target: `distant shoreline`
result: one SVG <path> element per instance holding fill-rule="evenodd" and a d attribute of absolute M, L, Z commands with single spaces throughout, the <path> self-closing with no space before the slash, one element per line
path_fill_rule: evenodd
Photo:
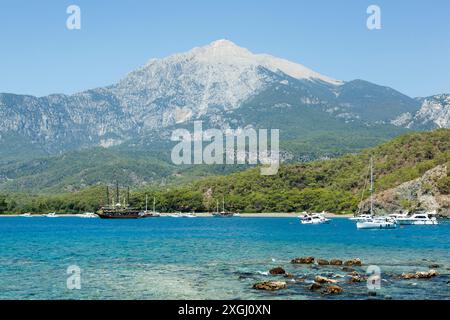
<path fill-rule="evenodd" d="M 238 217 L 245 218 L 295 218 L 299 217 L 302 213 L 240 213 Z M 325 216 L 329 218 L 347 218 L 354 216 L 351 214 L 340 214 L 326 213 Z M 79 214 L 57 214 L 57 217 L 79 217 Z M 212 217 L 212 213 L 195 213 L 195 216 L 200 217 Z M 1 214 L 0 217 L 21 217 L 21 214 Z M 161 217 L 165 217 L 169 216 L 174 213 L 161 213 Z M 45 214 L 32 214 L 31 217 L 45 216 Z"/>

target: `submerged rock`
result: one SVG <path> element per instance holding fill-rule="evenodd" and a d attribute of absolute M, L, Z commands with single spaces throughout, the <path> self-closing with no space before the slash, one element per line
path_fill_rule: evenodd
<path fill-rule="evenodd" d="M 310 264 L 314 263 L 315 259 L 314 257 L 298 257 L 300 258 L 295 258 L 291 260 L 291 263 L 296 264 Z"/>
<path fill-rule="evenodd" d="M 341 266 L 343 263 L 343 261 L 338 259 L 333 259 L 331 260 L 330 261 L 330 265 Z"/>
<path fill-rule="evenodd" d="M 272 269 L 268 272 L 272 275 L 281 275 L 286 274 L 286 271 L 281 267 L 277 267 Z"/>
<path fill-rule="evenodd" d="M 430 267 L 428 268 L 433 269 L 438 268 L 441 266 L 438 264 L 432 264 L 428 266 Z"/>
<path fill-rule="evenodd" d="M 322 285 L 318 283 L 315 282 L 310 285 L 308 287 L 309 290 L 314 291 L 322 289 Z"/>
<path fill-rule="evenodd" d="M 285 273 L 284 276 L 286 278 L 292 279 L 295 278 L 295 275 L 291 273 Z"/>
<path fill-rule="evenodd" d="M 323 259 L 318 259 L 317 262 L 318 265 L 328 265 L 331 263 L 327 260 Z"/>
<path fill-rule="evenodd" d="M 253 286 L 254 289 L 270 291 L 273 291 L 282 289 L 286 288 L 286 282 L 282 281 L 262 281 L 264 282 L 255 283 Z"/>
<path fill-rule="evenodd" d="M 358 282 L 362 282 L 364 280 L 361 276 L 357 275 L 352 275 L 350 278 L 349 282 L 352 283 Z"/>
<path fill-rule="evenodd" d="M 344 267 L 341 269 L 345 272 L 354 272 L 355 270 L 355 269 L 348 267 Z"/>
<path fill-rule="evenodd" d="M 324 277 L 318 275 L 318 276 L 315 277 L 314 281 L 318 283 L 336 283 L 339 281 L 332 279 L 331 279 Z"/>

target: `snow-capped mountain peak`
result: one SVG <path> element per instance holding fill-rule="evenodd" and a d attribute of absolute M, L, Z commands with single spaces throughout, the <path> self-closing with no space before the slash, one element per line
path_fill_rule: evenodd
<path fill-rule="evenodd" d="M 244 101 L 259 93 L 280 77 L 287 76 L 306 81 L 322 81 L 332 85 L 339 85 L 343 82 L 322 75 L 299 64 L 265 54 L 254 54 L 248 50 L 239 46 L 228 40 L 221 39 L 202 47 L 197 47 L 187 52 L 172 55 L 162 59 L 152 59 L 141 68 L 131 73 L 116 85 L 111 87 L 113 95 L 117 97 L 127 109 L 133 110 L 136 115 L 136 106 L 140 106 L 139 117 L 144 120 L 146 127 L 164 126 L 170 124 L 183 122 L 205 114 L 212 108 L 226 110 L 238 108 Z M 159 121 L 155 124 L 155 114 L 159 114 Z"/>
<path fill-rule="evenodd" d="M 174 61 L 179 61 L 192 59 L 206 63 L 217 63 L 228 64 L 234 66 L 239 66 L 254 67 L 261 66 L 273 72 L 281 71 L 287 75 L 297 79 L 314 80 L 320 80 L 335 85 L 339 85 L 344 82 L 334 79 L 316 72 L 300 64 L 266 54 L 254 54 L 247 49 L 239 46 L 231 41 L 224 39 L 220 39 L 202 47 L 196 47 L 188 52 L 174 55 L 168 58 Z"/>

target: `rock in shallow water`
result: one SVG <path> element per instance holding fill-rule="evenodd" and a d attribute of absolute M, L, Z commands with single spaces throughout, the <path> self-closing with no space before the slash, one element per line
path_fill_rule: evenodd
<path fill-rule="evenodd" d="M 286 274 L 286 271 L 281 267 L 277 267 L 272 269 L 268 272 L 272 275 L 281 275 Z"/>
<path fill-rule="evenodd" d="M 339 281 L 332 279 L 331 279 L 324 277 L 318 275 L 318 276 L 315 277 L 314 281 L 318 283 L 336 283 Z"/>
<path fill-rule="evenodd" d="M 349 282 L 353 283 L 358 282 L 362 282 L 363 280 L 363 278 L 361 276 L 357 275 L 352 275 L 350 278 Z"/>
<path fill-rule="evenodd" d="M 328 265 L 331 263 L 327 260 L 323 259 L 318 259 L 317 262 L 318 265 Z"/>
<path fill-rule="evenodd" d="M 314 257 L 298 257 L 300 258 L 295 258 L 291 260 L 291 263 L 296 264 L 310 264 L 314 263 L 315 259 Z"/>
<path fill-rule="evenodd" d="M 345 261 L 344 265 L 347 266 L 361 266 L 362 264 L 361 260 L 358 258 L 356 258 L 351 260 Z"/>
<path fill-rule="evenodd" d="M 428 271 L 419 271 L 415 273 L 402 273 L 401 278 L 406 279 L 427 279 L 438 276 L 439 275 L 437 271 L 435 270 L 430 270 Z"/>
<path fill-rule="evenodd" d="M 330 285 L 326 287 L 323 293 L 326 294 L 339 294 L 343 292 L 343 290 L 340 286 L 334 285 Z"/>
<path fill-rule="evenodd" d="M 330 265 L 332 265 L 339 266 L 343 264 L 343 261 L 338 259 L 334 259 L 330 260 Z"/>
<path fill-rule="evenodd" d="M 314 291 L 322 289 L 322 285 L 318 283 L 314 283 L 316 282 L 313 283 L 310 285 L 308 287 L 309 290 Z"/>
<path fill-rule="evenodd" d="M 265 281 L 263 282 L 255 283 L 253 286 L 254 289 L 270 291 L 273 291 L 282 289 L 286 288 L 286 282 L 282 281 Z"/>

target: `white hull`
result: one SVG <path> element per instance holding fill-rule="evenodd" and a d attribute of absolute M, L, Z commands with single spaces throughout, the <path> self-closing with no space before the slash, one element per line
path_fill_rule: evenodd
<path fill-rule="evenodd" d="M 45 216 L 50 218 L 54 218 L 59 217 L 55 214 L 57 213 L 48 213 L 50 214 L 46 214 Z"/>
<path fill-rule="evenodd" d="M 415 214 L 410 217 L 404 218 L 400 218 L 396 219 L 396 222 L 401 225 L 437 225 L 438 223 L 437 219 L 433 216 L 430 214 L 424 213 L 426 214 Z"/>
<path fill-rule="evenodd" d="M 356 224 L 358 229 L 394 229 L 396 228 L 396 224 L 395 223 L 380 221 L 381 222 L 373 221 L 361 221 Z"/>
<path fill-rule="evenodd" d="M 298 217 L 301 219 L 301 224 L 305 224 L 306 225 L 310 224 L 314 225 L 321 224 L 329 223 L 330 221 L 331 220 L 326 218 L 321 214 L 315 214 L 309 215 L 307 214 L 303 216 Z"/>

